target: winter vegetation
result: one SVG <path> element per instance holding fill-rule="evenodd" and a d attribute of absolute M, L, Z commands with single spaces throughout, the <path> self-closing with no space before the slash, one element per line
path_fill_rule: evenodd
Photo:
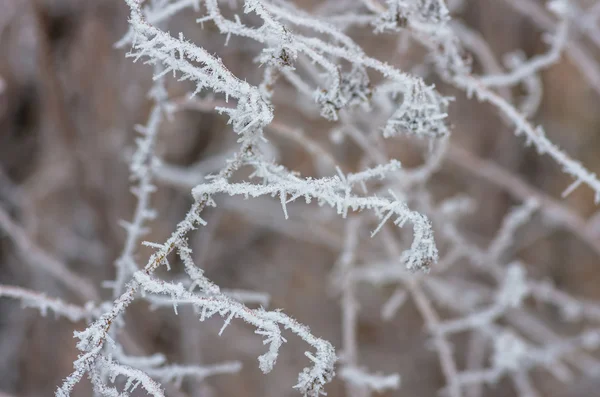
<path fill-rule="evenodd" d="M 588 396 L 581 384 L 600 385 L 599 229 L 600 179 L 596 176 L 600 93 L 600 2 L 577 0 L 329 0 L 121 0 L 119 5 L 100 2 L 0 0 L 0 49 L 9 61 L 0 63 L 0 128 L 5 130 L 0 157 L 0 371 L 7 374 L 0 387 L 8 395 L 104 396 L 335 395 L 362 397 L 378 395 L 449 396 Z M 494 21 L 527 28 L 505 34 L 536 43 L 533 49 L 507 48 L 484 24 L 471 21 L 490 6 Z M 591 120 L 587 129 L 579 125 L 586 109 L 567 116 L 548 105 L 581 91 Z M 30 78 L 37 75 L 37 109 L 17 108 L 17 87 Z M 20 146 L 16 135 L 33 135 L 32 155 Z M 559 280 L 577 274 L 582 274 L 573 284 Z M 55 366 L 41 376 L 35 366 Z M 35 62 L 18 55 L 30 52 Z"/>

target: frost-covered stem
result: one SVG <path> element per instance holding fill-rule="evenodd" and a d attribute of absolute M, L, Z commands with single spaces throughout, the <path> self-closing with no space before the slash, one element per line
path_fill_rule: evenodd
<path fill-rule="evenodd" d="M 399 308 L 406 302 L 407 298 L 407 293 L 403 288 L 399 287 L 393 292 L 391 296 L 382 306 L 381 313 L 381 317 L 384 321 L 388 321 L 392 319 L 395 315 Z"/>
<path fill-rule="evenodd" d="M 427 86 L 422 79 L 403 72 L 384 62 L 368 56 L 347 36 L 338 29 L 321 20 L 305 16 L 303 12 L 294 8 L 291 4 L 286 4 L 286 8 L 279 7 L 274 4 L 253 0 L 245 0 L 245 11 L 255 11 L 265 22 L 259 29 L 248 28 L 239 21 L 233 22 L 225 20 L 219 12 L 216 0 L 209 0 L 207 4 L 209 15 L 206 19 L 214 20 L 222 33 L 237 35 L 250 38 L 258 42 L 276 46 L 278 53 L 274 55 L 274 63 L 278 64 L 286 77 L 294 76 L 288 69 L 288 58 L 296 59 L 296 53 L 303 53 L 314 62 L 327 71 L 330 86 L 328 90 L 315 93 L 317 100 L 323 107 L 323 116 L 336 120 L 341 98 L 342 78 L 339 66 L 329 61 L 330 58 L 340 58 L 349 62 L 355 67 L 373 69 L 394 82 L 396 91 L 403 93 L 405 97 L 403 103 L 388 122 L 387 130 L 393 130 L 397 124 L 406 123 L 404 119 L 413 117 L 412 111 L 425 111 L 429 114 L 427 122 L 435 127 L 436 132 L 423 131 L 420 123 L 418 133 L 447 134 L 447 129 L 443 122 L 447 115 L 445 109 L 447 101 L 438 94 L 433 87 Z M 310 37 L 290 32 L 277 19 L 282 19 L 297 25 L 310 28 L 319 33 L 326 33 L 336 40 L 325 41 L 317 37 Z M 306 85 L 298 79 L 299 87 Z M 266 53 L 272 53 L 274 49 L 270 48 Z"/>
<path fill-rule="evenodd" d="M 496 304 L 488 308 L 474 312 L 466 316 L 443 322 L 438 325 L 434 331 L 444 334 L 458 333 L 488 324 L 493 322 L 504 314 L 505 309 L 504 305 Z"/>
<path fill-rule="evenodd" d="M 536 113 L 540 106 L 543 98 L 543 85 L 541 77 L 539 74 L 532 74 L 522 80 L 522 84 L 525 92 L 524 98 L 520 101 L 519 108 L 522 113 L 527 117 L 531 117 Z M 521 51 L 507 56 L 505 62 L 508 67 L 512 69 L 518 69 L 525 61 L 525 55 Z"/>
<path fill-rule="evenodd" d="M 262 5 L 266 11 L 270 12 L 274 16 L 279 19 L 285 20 L 294 25 L 310 29 L 317 33 L 329 35 L 335 41 L 342 44 L 349 49 L 363 52 L 360 46 L 355 43 L 348 35 L 344 34 L 341 30 L 322 19 L 316 18 L 295 6 L 292 2 L 280 2 L 279 5 L 275 2 L 263 2 Z"/>
<path fill-rule="evenodd" d="M 357 299 L 354 295 L 354 286 L 349 285 L 344 288 L 342 296 L 342 334 L 344 361 L 345 366 L 354 366 L 358 365 L 358 350 L 356 334 L 357 323 L 358 305 Z"/>
<path fill-rule="evenodd" d="M 452 320 L 448 320 L 439 324 L 434 331 L 438 333 L 447 334 L 456 333 L 471 329 L 476 329 L 480 327 L 485 327 L 493 323 L 507 311 L 512 308 L 515 308 L 521 305 L 523 301 L 530 293 L 526 280 L 526 276 L 522 264 L 515 262 L 507 266 L 506 269 L 496 269 L 498 273 L 502 272 L 502 281 L 494 298 L 494 302 L 488 307 L 480 310 L 473 310 L 468 314 Z"/>
<path fill-rule="evenodd" d="M 329 174 L 336 171 L 337 163 L 332 154 L 316 141 L 312 139 L 300 129 L 297 129 L 277 121 L 274 121 L 265 127 L 266 129 L 276 134 L 292 140 L 303 148 L 312 156 L 317 167 L 322 168 L 321 172 L 324 174 Z M 225 101 L 212 98 L 191 98 L 185 97 L 169 101 L 173 111 L 184 109 L 192 109 L 204 112 L 215 112 L 216 108 L 229 106 Z M 194 187 L 200 183 L 200 178 L 194 177 L 191 174 L 189 178 L 177 177 L 184 175 L 183 170 L 176 177 L 174 172 L 167 175 L 162 165 L 158 172 L 160 179 L 166 182 L 170 182 L 168 176 L 173 174 L 173 179 L 181 180 L 181 184 L 187 187 Z M 202 173 L 194 167 L 189 167 L 194 174 Z M 199 181 L 196 183 L 184 183 L 193 179 Z M 169 172 L 172 168 L 173 167 L 169 167 Z"/>
<path fill-rule="evenodd" d="M 260 43 L 266 43 L 270 40 L 276 40 L 279 36 L 281 41 L 289 41 L 289 34 L 281 23 L 271 18 L 269 14 L 265 12 L 262 3 L 256 0 L 245 0 L 246 12 L 255 11 L 258 16 L 263 19 L 264 25 L 258 29 L 250 28 L 242 24 L 238 19 L 235 23 L 224 18 L 220 11 L 217 0 L 205 0 L 206 6 L 210 18 L 201 18 L 198 22 L 203 22 L 207 20 L 212 20 L 217 26 L 222 34 L 233 35 L 250 38 Z"/>
<path fill-rule="evenodd" d="M 409 75 L 400 71 L 387 63 L 374 58 L 369 57 L 361 53 L 357 53 L 342 47 L 337 47 L 331 44 L 315 38 L 310 37 L 306 37 L 302 39 L 306 44 L 312 46 L 321 51 L 328 53 L 333 56 L 341 58 L 354 64 L 370 68 L 382 74 L 383 76 L 403 85 L 407 90 L 412 88 L 416 85 L 422 85 L 424 89 L 427 87 L 420 78 Z"/>
<path fill-rule="evenodd" d="M 130 167 L 131 177 L 138 184 L 131 189 L 137 199 L 132 222 L 122 222 L 127 234 L 121 256 L 115 261 L 117 272 L 113 288 L 113 297 L 115 298 L 121 294 L 128 279 L 137 269 L 134 256 L 139 241 L 145 232 L 144 227 L 145 221 L 153 219 L 154 215 L 150 207 L 150 195 L 155 189 L 153 182 L 154 171 L 156 159 L 154 153 L 154 149 L 160 125 L 162 121 L 165 103 L 167 97 L 163 79 L 159 78 L 153 85 L 150 92 L 150 97 L 155 101 L 146 125 L 137 129 L 144 136 L 137 140 L 137 149 L 133 156 Z M 155 65 L 155 73 L 160 74 L 160 67 Z"/>
<path fill-rule="evenodd" d="M 324 178 L 315 180 L 299 178 L 281 167 L 276 167 L 270 164 L 258 161 L 252 161 L 247 163 L 255 168 L 257 176 L 261 177 L 266 183 L 261 185 L 244 182 L 240 183 L 230 183 L 223 178 L 215 178 L 209 183 L 198 186 L 192 191 L 196 198 L 205 195 L 211 196 L 220 193 L 256 197 L 267 195 L 279 196 L 287 219 L 286 203 L 303 197 L 309 203 L 313 198 L 336 209 L 339 214 L 345 217 L 349 210 L 371 209 L 381 221 L 378 226 L 372 233 L 373 237 L 391 217 L 395 217 L 394 223 L 401 227 L 407 220 L 413 224 L 414 238 L 410 249 L 404 252 L 400 257 L 400 261 L 409 269 L 426 269 L 433 263 L 437 262 L 437 253 L 431 224 L 425 216 L 415 211 L 410 210 L 407 205 L 396 197 L 390 191 L 391 199 L 375 196 L 361 197 L 351 193 L 353 178 L 360 174 L 347 176 L 341 175 L 330 178 Z M 393 161 L 387 168 L 397 165 Z"/>
<path fill-rule="evenodd" d="M 127 380 L 124 388 L 125 392 L 129 390 L 133 391 L 140 385 L 150 395 L 156 397 L 165 397 L 164 391 L 162 389 L 161 385 L 154 380 L 147 374 L 141 370 L 137 369 L 117 363 L 105 357 L 101 357 L 102 365 L 109 369 L 109 374 L 112 378 L 113 383 L 118 376 L 124 376 Z"/>
<path fill-rule="evenodd" d="M 156 25 L 168 20 L 169 18 L 183 10 L 191 7 L 195 9 L 199 8 L 200 0 L 178 0 L 155 9 L 145 9 L 146 17 L 149 23 Z M 131 26 L 128 31 L 121 40 L 116 43 L 114 47 L 120 48 L 130 44 L 134 41 L 135 34 L 134 30 Z"/>
<path fill-rule="evenodd" d="M 273 119 L 272 106 L 264 100 L 259 89 L 237 78 L 226 68 L 220 59 L 215 57 L 202 48 L 184 39 L 182 35 L 177 39 L 152 25 L 146 20 L 140 8 L 140 3 L 136 0 L 124 0 L 130 8 L 130 23 L 135 34 L 134 51 L 131 55 L 138 59 L 144 56 L 149 57 L 151 63 L 163 63 L 164 70 L 157 78 L 170 72 L 180 72 L 183 78 L 196 83 L 196 93 L 205 88 L 209 88 L 215 93 L 224 93 L 227 101 L 229 97 L 238 99 L 237 109 L 219 109 L 229 115 L 234 131 L 241 135 L 241 142 L 248 138 L 249 132 L 259 131 Z"/>
<path fill-rule="evenodd" d="M 595 192 L 595 201 L 600 203 L 600 182 L 595 174 L 586 169 L 582 164 L 574 160 L 561 150 L 546 137 L 545 133 L 541 127 L 536 128 L 511 104 L 499 95 L 481 84 L 478 79 L 470 76 L 457 76 L 453 80 L 456 86 L 463 89 L 469 94 L 475 94 L 480 101 L 488 102 L 500 110 L 515 126 L 517 136 L 524 132 L 527 143 L 532 143 L 540 154 L 547 154 L 555 160 L 558 164 L 562 166 L 564 172 L 575 178 L 575 182 L 569 187 L 568 192 L 570 192 L 579 185 L 583 183 L 587 184 Z"/>
<path fill-rule="evenodd" d="M 597 329 L 590 329 L 575 337 L 571 338 L 566 338 L 550 345 L 538 348 L 524 343 L 524 351 L 518 354 L 527 355 L 517 357 L 518 363 L 518 368 L 512 368 L 500 366 L 474 371 L 465 371 L 457 375 L 456 379 L 457 383 L 464 386 L 481 383 L 496 383 L 502 376 L 513 373 L 517 370 L 524 373 L 537 366 L 543 367 L 558 377 L 559 380 L 565 381 L 569 379 L 569 373 L 562 373 L 558 371 L 559 364 L 559 360 L 567 355 L 572 354 L 583 348 L 588 348 L 593 349 L 597 348 L 600 340 L 600 331 Z M 490 328 L 484 331 L 491 332 Z"/>
<path fill-rule="evenodd" d="M 249 28 L 245 26 L 239 21 L 233 22 L 227 20 L 222 16 L 218 7 L 217 0 L 206 0 L 206 4 L 210 17 L 218 27 L 221 33 L 227 34 L 227 36 L 234 35 L 250 38 L 258 42 L 272 46 L 278 47 L 279 53 L 273 54 L 275 64 L 280 64 L 284 67 L 288 67 L 292 60 L 296 58 L 296 51 L 304 52 L 314 62 L 318 64 L 326 70 L 332 77 L 330 90 L 334 94 L 338 94 L 341 77 L 337 66 L 311 47 L 303 43 L 294 35 L 287 30 L 284 25 L 277 21 L 267 10 L 266 4 L 259 0 L 245 0 L 245 6 L 247 11 L 254 11 L 265 23 L 258 29 Z M 199 20 L 202 21 L 206 20 L 206 18 Z"/>
<path fill-rule="evenodd" d="M 530 314 L 525 309 L 515 310 L 506 313 L 506 319 L 522 334 L 537 343 L 546 345 L 559 342 L 561 341 L 561 337 L 535 316 Z M 576 367 L 585 374 L 593 375 L 597 374 L 600 369 L 600 361 L 591 355 L 584 352 L 578 351 L 573 354 L 565 356 L 565 360 L 569 362 L 572 366 Z M 560 371 L 568 372 L 567 366 L 560 364 Z M 532 295 L 535 296 L 533 288 L 529 286 L 532 291 Z"/>
<path fill-rule="evenodd" d="M 267 294 L 253 291 L 241 290 L 235 290 L 221 289 L 221 292 L 232 299 L 245 304 L 258 305 L 265 307 L 269 305 L 270 296 Z M 148 296 L 144 299 L 149 302 L 153 308 L 164 307 L 172 307 L 173 301 L 167 297 Z M 193 301 L 178 300 L 176 304 L 193 304 Z M 198 295 L 202 296 L 206 294 L 198 292 Z"/>
<path fill-rule="evenodd" d="M 0 297 L 5 297 L 21 301 L 24 306 L 38 309 L 44 317 L 49 310 L 53 311 L 57 316 L 61 316 L 66 318 L 73 322 L 84 320 L 88 320 L 93 316 L 94 308 L 91 304 L 83 307 L 67 303 L 59 299 L 48 297 L 41 293 L 14 286 L 0 285 Z"/>
<path fill-rule="evenodd" d="M 182 378 L 186 377 L 190 377 L 200 381 L 208 377 L 217 375 L 237 373 L 242 367 L 241 363 L 237 361 L 233 362 L 226 362 L 217 364 L 197 366 L 198 365 L 167 365 L 162 367 L 145 369 L 145 373 L 155 379 L 158 379 L 163 382 L 175 382 L 176 384 L 180 383 Z"/>
<path fill-rule="evenodd" d="M 175 303 L 179 300 L 191 302 L 201 311 L 201 321 L 217 313 L 226 318 L 225 323 L 221 330 L 223 331 L 233 318 L 239 318 L 257 328 L 257 333 L 265 337 L 265 342 L 269 347 L 268 352 L 259 357 L 260 368 L 265 374 L 272 370 L 278 356 L 279 349 L 285 340 L 281 335 L 280 325 L 295 334 L 316 350 L 316 356 L 306 351 L 305 355 L 313 362 L 313 368 L 305 368 L 298 378 L 298 383 L 295 387 L 305 395 L 310 395 L 316 397 L 322 392 L 323 386 L 332 379 L 336 358 L 334 348 L 330 343 L 311 334 L 309 328 L 301 324 L 279 311 L 268 312 L 263 309 L 250 309 L 244 305 L 220 293 L 216 293 L 206 296 L 200 296 L 189 291 L 182 286 L 157 280 L 144 273 L 138 272 L 135 279 L 143 286 L 144 290 L 150 293 L 166 295 L 171 297 Z M 205 283 L 210 283 L 205 278 Z"/>

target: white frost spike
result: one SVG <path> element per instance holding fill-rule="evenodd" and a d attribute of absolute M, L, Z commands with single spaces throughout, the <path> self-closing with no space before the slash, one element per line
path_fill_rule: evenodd
<path fill-rule="evenodd" d="M 289 219 L 286 205 L 286 194 L 285 190 L 282 190 L 279 192 L 281 204 L 285 219 Z"/>
<path fill-rule="evenodd" d="M 562 198 L 566 198 L 567 197 L 579 187 L 583 182 L 581 179 L 577 179 L 561 194 Z"/>

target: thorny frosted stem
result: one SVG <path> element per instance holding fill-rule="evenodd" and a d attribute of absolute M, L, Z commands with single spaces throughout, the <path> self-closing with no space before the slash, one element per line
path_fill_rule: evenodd
<path fill-rule="evenodd" d="M 100 359 L 105 367 L 109 369 L 109 374 L 112 378 L 113 384 L 117 376 L 124 376 L 127 380 L 124 389 L 126 391 L 134 391 L 140 384 L 144 390 L 145 389 L 148 394 L 155 397 L 166 397 L 159 383 L 152 379 L 149 375 L 142 371 L 125 365 L 119 364 L 105 357 L 101 357 Z"/>
<path fill-rule="evenodd" d="M 158 368 L 151 368 L 144 371 L 153 378 L 158 379 L 164 382 L 175 382 L 176 384 L 180 384 L 183 377 L 192 377 L 195 379 L 200 381 L 208 377 L 217 375 L 237 373 L 242 367 L 240 362 L 234 361 L 236 362 L 228 362 L 217 364 L 199 366 L 185 365 L 170 365 Z"/>
<path fill-rule="evenodd" d="M 368 56 L 347 36 L 333 26 L 317 18 L 306 17 L 302 11 L 295 8 L 290 4 L 286 4 L 288 10 L 270 3 L 253 0 L 245 0 L 246 10 L 256 12 L 266 23 L 259 29 L 247 28 L 239 22 L 231 22 L 224 19 L 220 14 L 215 0 L 207 1 L 209 13 L 208 19 L 212 19 L 223 33 L 232 34 L 251 38 L 259 42 L 279 46 L 281 51 L 279 61 L 284 63 L 282 70 L 287 77 L 292 76 L 287 64 L 288 55 L 295 60 L 297 52 L 305 53 L 311 60 L 324 68 L 330 76 L 328 93 L 316 92 L 317 101 L 321 101 L 325 118 L 337 119 L 337 102 L 340 98 L 341 80 L 340 68 L 328 60 L 323 54 L 348 61 L 356 67 L 369 68 L 379 72 L 386 78 L 394 82 L 396 91 L 402 92 L 405 97 L 403 103 L 388 122 L 387 129 L 392 131 L 395 125 L 405 122 L 398 119 L 412 116 L 408 114 L 410 110 L 422 111 L 427 110 L 430 114 L 427 121 L 438 132 L 422 131 L 423 126 L 419 125 L 419 133 L 447 135 L 447 129 L 443 122 L 447 115 L 445 109 L 448 100 L 438 95 L 433 86 L 427 86 L 422 79 L 402 72 L 388 64 Z M 319 33 L 326 33 L 342 44 L 341 46 L 317 38 L 291 33 L 270 14 L 296 25 L 310 28 Z M 298 84 L 304 85 L 298 78 Z"/>
<path fill-rule="evenodd" d="M 176 302 L 180 300 L 193 303 L 201 312 L 201 321 L 217 313 L 226 318 L 222 331 L 233 318 L 240 318 L 257 328 L 256 333 L 265 336 L 265 344 L 269 344 L 269 351 L 263 355 L 259 357 L 260 368 L 265 374 L 271 371 L 277 358 L 279 349 L 285 340 L 281 335 L 279 324 L 294 333 L 308 344 L 316 349 L 316 357 L 308 352 L 304 353 L 312 362 L 314 366 L 310 369 L 306 367 L 300 375 L 296 386 L 304 395 L 319 396 L 325 383 L 329 382 L 333 376 L 333 368 L 336 358 L 333 346 L 328 342 L 312 335 L 309 328 L 299 323 L 295 320 L 278 311 L 268 312 L 262 309 L 249 309 L 244 305 L 220 293 L 207 296 L 200 296 L 186 290 L 183 286 L 152 279 L 149 275 L 137 272 L 136 279 L 147 292 L 158 294 L 168 295 Z"/>
<path fill-rule="evenodd" d="M 269 304 L 270 297 L 268 294 L 251 291 L 241 290 L 235 290 L 221 289 L 221 292 L 226 296 L 236 301 L 246 304 L 257 304 L 266 308 Z M 173 303 L 172 299 L 168 297 L 146 296 L 145 299 L 150 303 L 152 308 L 165 307 L 172 307 Z M 177 305 L 184 304 L 193 304 L 194 301 L 177 300 Z M 199 293 L 200 297 L 206 294 Z"/>
<path fill-rule="evenodd" d="M 437 249 L 435 245 L 431 223 L 426 217 L 415 211 L 410 210 L 406 204 L 395 197 L 391 199 L 376 196 L 368 197 L 362 197 L 351 194 L 352 183 L 352 174 L 344 180 L 339 176 L 314 180 L 300 178 L 291 174 L 281 167 L 276 167 L 269 164 L 255 161 L 248 163 L 256 169 L 256 175 L 270 183 L 260 185 L 247 183 L 229 183 L 223 178 L 214 178 L 212 182 L 197 187 L 192 191 L 196 198 L 205 195 L 211 196 L 218 193 L 256 197 L 265 195 L 280 196 L 286 218 L 286 203 L 303 197 L 308 202 L 314 198 L 320 203 L 335 207 L 338 213 L 345 217 L 349 209 L 355 210 L 372 209 L 380 220 L 378 227 L 372 233 L 373 237 L 392 216 L 396 217 L 394 223 L 400 227 L 407 221 L 413 223 L 414 237 L 410 250 L 405 251 L 400 257 L 405 266 L 409 269 L 426 269 L 433 263 L 437 262 Z M 288 193 L 292 198 L 287 198 Z"/>
<path fill-rule="evenodd" d="M 595 194 L 595 201 L 600 203 L 600 182 L 597 178 L 596 174 L 589 171 L 577 161 L 572 159 L 555 145 L 550 140 L 546 138 L 545 133 L 541 127 L 536 128 L 530 124 L 526 118 L 512 105 L 508 101 L 485 86 L 485 82 L 468 75 L 456 75 L 449 81 L 458 87 L 466 91 L 468 95 L 475 94 L 480 101 L 488 102 L 500 110 L 515 126 L 517 135 L 524 133 L 528 144 L 533 143 L 540 154 L 547 154 L 563 167 L 563 171 L 573 177 L 575 181 L 568 191 L 571 191 L 580 184 L 584 183 L 591 187 Z M 555 41 L 560 44 L 561 42 L 560 37 Z M 540 66 L 544 66 L 543 62 Z"/>
<path fill-rule="evenodd" d="M 155 103 L 151 111 L 146 126 L 139 128 L 139 132 L 144 136 L 137 141 L 138 148 L 134 154 L 130 165 L 131 179 L 139 182 L 132 190 L 137 199 L 132 222 L 123 222 L 126 232 L 126 237 L 124 246 L 120 256 L 116 261 L 117 272 L 113 288 L 113 297 L 115 298 L 121 294 L 127 279 L 138 269 L 134 257 L 138 242 L 145 232 L 144 227 L 145 221 L 152 219 L 154 215 L 150 208 L 150 195 L 155 189 L 152 183 L 155 166 L 154 147 L 163 116 L 166 94 L 163 79 L 159 78 L 153 85 L 150 94 Z M 155 71 L 160 74 L 160 67 L 156 66 Z"/>
<path fill-rule="evenodd" d="M 470 94 L 474 92 L 479 100 L 488 102 L 495 106 L 507 116 L 515 126 L 517 135 L 524 133 L 528 143 L 533 143 L 540 154 L 547 154 L 563 167 L 563 172 L 572 176 L 575 180 L 573 187 L 575 187 L 579 184 L 584 183 L 591 187 L 595 194 L 595 201 L 600 203 L 600 182 L 597 178 L 596 174 L 589 171 L 577 161 L 572 159 L 549 140 L 545 135 L 543 129 L 533 127 L 523 115 L 512 105 L 503 98 L 485 87 L 475 78 L 466 76 L 455 77 L 454 82 Z"/>
<path fill-rule="evenodd" d="M 199 7 L 200 0 L 180 0 L 167 4 L 157 9 L 145 9 L 146 18 L 150 24 L 157 25 L 183 10 L 192 7 L 195 9 Z M 135 37 L 135 31 L 133 27 L 130 27 L 128 32 L 115 45 L 115 47 L 120 48 L 133 43 Z M 143 2 L 143 0 L 138 0 L 139 4 Z"/>
<path fill-rule="evenodd" d="M 213 56 L 204 49 L 184 40 L 182 35 L 177 39 L 151 25 L 144 17 L 139 4 L 136 0 L 125 0 L 131 11 L 130 23 L 134 29 L 135 34 L 134 49 L 138 50 L 130 55 L 138 59 L 143 56 L 151 57 L 151 63 L 163 63 L 164 71 L 157 78 L 170 72 L 178 72 L 182 74 L 182 79 L 190 80 L 197 85 L 196 93 L 209 86 L 214 93 L 224 93 L 227 101 L 230 96 L 238 99 L 238 106 L 236 110 L 226 109 L 221 109 L 229 114 L 235 132 L 241 135 L 240 142 L 248 138 L 244 132 L 265 126 L 273 120 L 272 107 L 262 97 L 259 89 L 237 78 L 225 67 L 220 59 Z M 174 56 L 174 52 L 178 53 L 178 57 Z"/>
<path fill-rule="evenodd" d="M 71 321 L 76 322 L 82 320 L 89 320 L 92 316 L 95 309 L 91 304 L 83 307 L 67 303 L 59 299 L 48 297 L 41 293 L 14 286 L 0 285 L 0 297 L 12 298 L 21 301 L 24 306 L 38 309 L 44 317 L 48 310 L 52 310 L 56 315 L 65 317 Z"/>

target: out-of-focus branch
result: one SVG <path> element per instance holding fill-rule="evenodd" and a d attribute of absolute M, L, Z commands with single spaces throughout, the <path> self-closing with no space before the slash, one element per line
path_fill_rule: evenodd
<path fill-rule="evenodd" d="M 440 364 L 446 383 L 448 394 L 452 397 L 461 397 L 463 393 L 460 385 L 457 381 L 459 372 L 450 343 L 444 335 L 433 332 L 432 335 L 433 341 Z M 434 331 L 438 326 L 441 320 L 433 304 L 425 292 L 421 284 L 419 275 L 413 276 L 407 274 L 399 279 L 404 288 L 408 291 L 424 321 L 425 325 L 429 331 Z M 398 244 L 390 232 L 389 228 L 385 228 L 383 234 L 386 239 L 386 243 L 384 246 L 390 255 L 394 255 L 399 251 Z"/>
<path fill-rule="evenodd" d="M 600 66 L 591 54 L 574 38 L 570 38 L 565 48 L 568 55 L 573 61 L 573 65 L 579 69 L 582 74 L 591 85 L 596 92 L 600 94 Z M 546 31 L 553 30 L 556 25 L 555 20 L 538 4 L 530 0 L 504 0 L 507 4 L 520 13 L 528 17 L 540 28 Z"/>
<path fill-rule="evenodd" d="M 75 322 L 86 319 L 92 318 L 94 310 L 94 306 L 83 307 L 70 304 L 56 298 L 50 298 L 38 292 L 12 286 L 0 285 L 0 297 L 5 297 L 20 300 L 25 306 L 35 308 L 39 310 L 44 317 L 49 310 L 53 311 L 56 315 L 65 317 L 71 321 Z"/>
<path fill-rule="evenodd" d="M 100 298 L 94 285 L 87 279 L 76 274 L 72 271 L 60 261 L 56 259 L 49 253 L 38 246 L 30 239 L 22 228 L 12 221 L 9 215 L 0 207 L 0 229 L 5 231 L 18 248 L 21 257 L 33 267 L 37 267 L 51 275 L 67 289 L 85 301 L 92 301 L 97 302 Z"/>
<path fill-rule="evenodd" d="M 489 161 L 482 160 L 466 150 L 455 145 L 449 145 L 447 157 L 450 161 L 466 171 L 486 180 L 491 183 L 504 189 L 514 197 L 522 201 L 534 198 L 538 203 L 541 211 L 546 218 L 562 226 L 587 244 L 600 257 L 600 240 L 588 226 L 586 221 L 563 203 L 551 197 L 526 183 L 521 179 Z"/>
<path fill-rule="evenodd" d="M 479 81 L 482 84 L 489 87 L 495 87 L 508 86 L 516 84 L 530 76 L 533 75 L 557 62 L 560 58 L 564 49 L 566 48 L 568 37 L 568 18 L 564 17 L 560 22 L 555 34 L 552 38 L 552 43 L 550 49 L 547 53 L 536 56 L 524 62 L 510 72 L 505 74 L 494 74 L 482 76 Z"/>

